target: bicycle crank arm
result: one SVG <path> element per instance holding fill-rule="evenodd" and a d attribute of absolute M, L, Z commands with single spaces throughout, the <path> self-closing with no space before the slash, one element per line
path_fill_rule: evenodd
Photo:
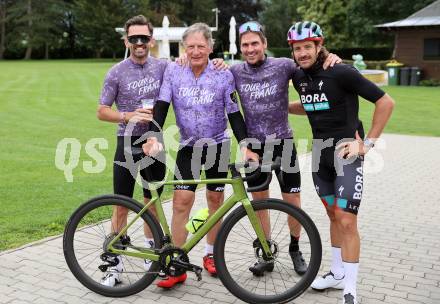
<path fill-rule="evenodd" d="M 184 269 L 188 271 L 191 271 L 195 273 L 197 277 L 197 279 L 199 282 L 202 278 L 202 268 L 196 265 L 182 261 L 176 260 L 175 260 L 171 262 L 173 266 L 178 267 Z"/>

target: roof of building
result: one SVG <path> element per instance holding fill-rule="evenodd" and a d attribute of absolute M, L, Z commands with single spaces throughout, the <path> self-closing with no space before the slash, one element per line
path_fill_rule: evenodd
<path fill-rule="evenodd" d="M 405 19 L 393 22 L 386 23 L 377 25 L 374 27 L 383 28 L 390 28 L 407 27 L 430 26 L 436 26 L 440 25 L 440 0 L 437 0 L 424 8 L 416 12 L 410 16 Z"/>

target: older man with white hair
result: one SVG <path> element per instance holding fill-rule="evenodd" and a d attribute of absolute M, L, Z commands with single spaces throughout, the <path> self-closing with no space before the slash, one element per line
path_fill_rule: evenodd
<path fill-rule="evenodd" d="M 247 136 L 246 127 L 235 98 L 235 84 L 232 72 L 215 70 L 209 59 L 213 46 L 212 34 L 210 29 L 205 23 L 196 23 L 188 28 L 183 35 L 183 41 L 189 65 L 183 66 L 173 63 L 169 64 L 165 72 L 162 86 L 154 110 L 154 119 L 155 123 L 151 130 L 158 131 L 162 127 L 166 117 L 171 102 L 176 115 L 176 120 L 180 133 L 180 148 L 177 155 L 175 178 L 187 180 L 198 179 L 204 165 L 206 178 L 226 178 L 230 151 L 230 140 L 226 132 L 228 118 L 238 142 L 242 142 Z M 173 203 L 173 212 L 171 229 L 173 241 L 176 246 L 182 246 L 187 238 L 187 232 L 184 227 L 188 219 L 195 197 L 195 192 L 197 185 L 177 185 L 174 192 Z M 208 184 L 206 192 L 209 214 L 214 213 L 221 205 L 224 199 L 224 184 Z M 214 276 L 216 271 L 213 259 L 213 244 L 221 223 L 217 223 L 207 235 L 207 241 L 203 263 L 205 269 Z M 157 137 L 150 137 L 143 146 L 144 152 L 148 155 L 155 155 L 163 148 Z M 164 288 L 170 288 L 177 284 L 185 281 L 187 277 L 185 273 L 176 277 L 171 276 L 159 282 L 158 286 Z M 258 155 L 248 150 L 244 144 L 242 150 L 248 159 L 258 160 Z"/>

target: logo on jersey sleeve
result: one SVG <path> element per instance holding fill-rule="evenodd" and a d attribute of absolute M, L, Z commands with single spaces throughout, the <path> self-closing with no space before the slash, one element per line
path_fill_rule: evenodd
<path fill-rule="evenodd" d="M 237 104 L 240 100 L 239 94 L 238 93 L 236 89 L 235 91 L 233 91 L 230 95 L 231 100 L 235 103 Z"/>
<path fill-rule="evenodd" d="M 323 83 L 323 81 L 321 80 L 318 85 L 319 85 L 319 90 L 321 91 Z"/>

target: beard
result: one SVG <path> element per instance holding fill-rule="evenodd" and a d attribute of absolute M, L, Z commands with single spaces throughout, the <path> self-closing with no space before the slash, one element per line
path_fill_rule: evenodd
<path fill-rule="evenodd" d="M 133 46 L 131 50 L 131 54 L 136 58 L 141 59 L 147 57 L 149 52 L 148 48 L 145 46 Z"/>

